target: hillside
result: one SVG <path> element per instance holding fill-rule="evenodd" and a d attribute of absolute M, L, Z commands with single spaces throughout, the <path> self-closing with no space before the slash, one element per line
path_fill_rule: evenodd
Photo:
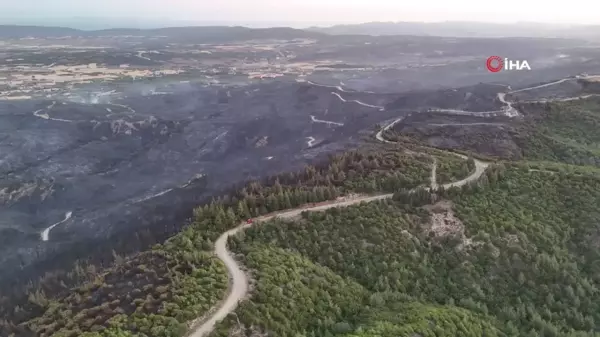
<path fill-rule="evenodd" d="M 450 192 L 433 205 L 410 207 L 400 201 L 374 203 L 320 213 L 311 213 L 296 221 L 276 221 L 250 229 L 229 243 L 252 271 L 258 285 L 252 297 L 237 312 L 243 326 L 279 336 L 412 336 L 416 333 L 424 336 L 595 336 L 600 318 L 600 294 L 596 285 L 600 279 L 598 238 L 600 214 L 594 205 L 600 202 L 600 171 L 579 175 L 546 173 L 513 166 L 499 166 L 490 170 L 479 187 Z M 307 295 L 301 287 L 312 284 L 311 278 L 289 275 L 304 269 L 278 262 L 291 252 L 332 271 L 344 278 L 359 283 L 363 288 L 346 287 L 343 295 L 324 289 L 320 297 L 328 299 L 324 307 L 315 303 L 308 305 L 312 308 L 331 308 L 313 316 L 320 319 L 306 322 L 298 318 L 305 315 Z M 361 305 L 347 306 L 335 299 L 345 297 L 362 300 Z M 281 301 L 276 297 L 278 285 L 285 285 Z M 290 276 L 296 284 L 268 273 Z M 226 326 L 238 326 L 230 321 L 220 329 L 227 332 Z M 256 336 L 252 332 L 236 336 Z M 222 332 L 213 336 L 227 336 Z"/>
<path fill-rule="evenodd" d="M 535 23 L 523 23 L 509 24 L 474 22 L 445 21 L 447 22 L 373 22 L 358 24 L 337 25 L 329 27 L 312 27 L 308 30 L 329 34 L 338 35 L 356 34 L 361 35 L 408 35 L 462 37 L 535 37 L 546 38 L 550 37 L 569 38 L 597 38 L 600 34 L 600 26 L 572 26 Z"/>
<path fill-rule="evenodd" d="M 509 160 L 537 160 L 556 161 L 571 164 L 600 166 L 600 141 L 597 130 L 600 125 L 600 100 L 597 96 L 584 99 L 551 103 L 520 103 L 517 108 L 525 115 L 522 119 L 514 120 L 499 118 L 489 118 L 454 116 L 447 116 L 437 113 L 416 114 L 396 125 L 385 134 L 388 139 L 422 143 L 439 148 L 468 150 L 481 154 Z"/>
<path fill-rule="evenodd" d="M 108 328 L 120 329 L 153 337 L 180 336 L 186 324 L 196 317 L 204 314 L 224 296 L 227 280 L 222 264 L 211 254 L 215 240 L 221 233 L 248 218 L 295 207 L 335 199 L 342 195 L 383 191 L 392 192 L 401 188 L 410 188 L 428 184 L 431 161 L 430 156 L 414 156 L 404 154 L 393 148 L 367 147 L 335 156 L 317 166 L 309 166 L 303 171 L 285 174 L 259 182 L 253 182 L 238 191 L 197 209 L 193 223 L 163 244 L 153 246 L 151 250 L 125 258 L 113 252 L 112 261 L 106 261 L 106 269 L 81 260 L 73 270 L 58 270 L 42 278 L 36 286 L 29 285 L 4 292 L 0 300 L 0 312 L 6 321 L 0 321 L 0 336 L 15 333 L 19 336 L 79 336 L 83 333 L 91 333 Z M 462 166 L 440 156 L 439 161 L 447 166 L 448 174 L 461 175 Z M 129 244 L 134 247 L 143 245 L 150 238 L 137 236 L 130 239 Z"/>
<path fill-rule="evenodd" d="M 542 104 L 524 105 L 521 109 L 530 116 L 526 127 L 526 132 L 522 137 L 524 156 L 538 160 L 552 160 L 581 165 L 600 165 L 600 136 L 597 131 L 600 126 L 600 99 L 596 97 L 579 101 L 562 102 L 551 104 Z"/>
<path fill-rule="evenodd" d="M 88 37 L 111 36 L 130 36 L 163 37 L 172 38 L 200 43 L 238 41 L 258 39 L 282 39 L 287 40 L 301 38 L 318 38 L 324 35 L 321 33 L 283 27 L 279 28 L 265 28 L 257 29 L 242 27 L 212 26 L 190 27 L 176 27 L 153 29 L 131 29 L 127 28 L 119 29 L 93 30 L 82 30 L 60 27 L 27 26 L 7 25 L 0 25 L 0 38 L 26 38 L 30 37 L 45 38 L 71 36 Z"/>
<path fill-rule="evenodd" d="M 52 27 L 30 26 L 2 25 L 0 25 L 0 38 L 14 38 L 37 37 L 57 37 L 75 35 L 81 32 L 80 30 L 70 28 L 62 27 Z"/>
<path fill-rule="evenodd" d="M 404 131 L 407 124 L 383 135 L 400 144 L 366 144 L 362 148 L 335 155 L 318 164 L 248 184 L 196 209 L 192 221 L 179 233 L 145 251 L 123 257 L 113 251 L 111 260 L 99 265 L 80 260 L 71 270 L 57 270 L 34 283 L 5 291 L 0 298 L 0 336 L 71 337 L 179 337 L 211 315 L 228 292 L 228 273 L 222 261 L 213 254 L 215 242 L 223 233 L 250 219 L 291 209 L 299 210 L 356 196 L 393 193 L 393 198 L 259 222 L 229 239 L 228 246 L 249 276 L 249 296 L 211 332 L 211 337 L 255 337 L 259 336 L 304 337 L 525 336 L 593 337 L 600 333 L 600 210 L 600 168 L 590 165 L 597 152 L 597 99 L 557 103 L 529 104 L 520 107 L 524 117 L 517 122 L 491 121 L 505 124 L 510 133 L 499 133 L 511 138 L 524 161 L 499 161 L 491 165 L 475 183 L 431 192 L 419 187 L 460 180 L 478 170 L 475 160 L 430 147 L 431 139 Z M 476 120 L 473 125 L 456 127 L 479 130 L 473 133 L 484 140 L 456 143 L 455 150 L 474 150 L 464 145 L 485 143 L 493 151 L 501 139 L 480 130 Z M 134 247 L 150 239 L 137 237 L 130 241 Z"/>

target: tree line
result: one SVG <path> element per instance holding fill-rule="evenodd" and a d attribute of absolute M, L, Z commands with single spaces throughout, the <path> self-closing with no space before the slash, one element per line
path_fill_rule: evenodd
<path fill-rule="evenodd" d="M 600 216 L 597 206 L 600 202 L 600 171 L 587 168 L 578 173 L 533 171 L 526 165 L 511 165 L 492 166 L 478 183 L 433 194 L 423 189 L 410 193 L 402 191 L 390 200 L 313 213 L 305 213 L 300 221 L 275 220 L 251 228 L 228 242 L 231 248 L 252 271 L 257 286 L 249 301 L 243 303 L 236 313 L 220 324 L 213 336 L 225 336 L 234 329 L 246 337 L 260 333 L 281 336 L 427 336 L 596 336 L 600 328 L 600 249 L 598 245 Z M 318 278 L 319 282 L 329 281 L 332 286 L 317 283 L 302 271 L 320 267 L 340 278 L 333 282 L 333 276 Z M 300 318 L 312 315 L 316 305 L 298 305 L 312 300 L 304 288 L 319 289 L 319 298 L 326 299 L 313 314 L 313 320 Z M 433 223 L 441 214 L 447 219 L 458 219 L 457 223 L 440 222 L 436 226 L 448 226 L 448 232 L 435 232 Z M 441 201 L 450 202 L 452 208 L 440 211 L 429 206 Z M 353 283 L 344 294 L 339 294 L 341 281 Z M 286 259 L 303 261 L 301 265 L 286 263 Z M 349 298 L 361 304 L 347 305 Z M 534 165 L 544 168 L 544 163 Z"/>
<path fill-rule="evenodd" d="M 135 239 L 130 245 L 135 247 L 141 239 L 151 248 L 127 255 L 113 249 L 109 261 L 100 265 L 79 260 L 71 269 L 48 274 L 36 283 L 29 284 L 22 296 L 6 296 L 1 302 L 1 311 L 6 314 L 0 324 L 0 334 L 10 336 L 78 336 L 86 334 L 153 336 L 180 336 L 186 329 L 185 324 L 210 309 L 224 294 L 227 284 L 225 269 L 211 254 L 215 239 L 224 231 L 237 225 L 245 219 L 302 205 L 334 199 L 347 193 L 376 193 L 428 184 L 430 163 L 428 157 L 408 155 L 391 148 L 364 148 L 332 156 L 327 163 L 307 167 L 300 172 L 288 173 L 249 183 L 239 190 L 229 193 L 195 209 L 190 223 L 164 243 L 153 242 L 157 237 L 152 235 Z"/>

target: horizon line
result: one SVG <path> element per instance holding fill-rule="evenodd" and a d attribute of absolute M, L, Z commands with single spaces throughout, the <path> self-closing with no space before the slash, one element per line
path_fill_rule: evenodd
<path fill-rule="evenodd" d="M 283 21 L 273 20 L 264 20 L 260 21 L 250 20 L 203 20 L 199 21 L 191 20 L 180 20 L 164 18 L 148 18 L 140 20 L 135 18 L 121 17 L 116 18 L 104 17 L 97 17 L 75 16 L 76 17 L 32 18 L 21 20 L 16 20 L 13 18 L 0 17 L 0 26 L 29 26 L 63 28 L 82 30 L 125 29 L 138 29 L 142 30 L 149 29 L 172 28 L 199 27 L 217 26 L 226 27 L 265 28 L 293 28 L 297 29 L 318 28 L 329 28 L 337 26 L 362 25 L 373 24 L 400 24 L 404 23 L 413 24 L 438 24 L 451 23 L 474 24 L 483 24 L 504 26 L 521 25 L 525 24 L 530 25 L 562 27 L 581 27 L 600 26 L 600 23 L 595 24 L 575 23 L 555 23 L 535 21 L 524 21 L 502 22 L 467 20 L 407 21 L 406 20 L 392 21 L 388 20 L 384 21 L 338 21 L 334 22 L 318 21 L 305 21 L 287 20 Z M 63 24 L 54 21 L 67 20 L 80 20 L 82 19 L 107 20 L 106 23 L 98 22 L 90 23 L 93 25 L 105 25 L 113 27 L 99 29 L 95 28 L 87 29 L 83 28 L 79 28 L 71 22 L 66 22 Z M 126 26 L 114 25 L 117 21 L 133 19 L 138 23 L 146 27 L 139 27 L 135 23 L 131 26 Z M 251 27 L 255 25 L 261 25 L 261 27 Z M 177 23 L 186 24 L 178 26 Z M 39 21 L 39 23 L 35 23 L 31 21 Z M 160 21 L 167 21 L 161 24 Z"/>

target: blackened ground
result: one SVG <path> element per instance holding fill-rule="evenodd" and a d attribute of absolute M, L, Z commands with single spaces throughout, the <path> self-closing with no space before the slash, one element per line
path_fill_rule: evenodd
<path fill-rule="evenodd" d="M 375 125 L 406 116 L 392 131 L 440 148 L 471 150 L 483 154 L 513 159 L 521 156 L 517 138 L 521 120 L 498 117 L 452 116 L 424 111 L 432 107 L 478 111 L 500 108 L 496 93 L 508 91 L 505 85 L 485 84 L 447 90 L 392 94 L 381 94 L 286 81 L 264 82 L 259 84 L 223 87 L 188 84 L 164 95 L 132 95 L 115 102 L 86 104 L 58 101 L 2 102 L 0 107 L 0 234 L 3 239 L 0 248 L 0 279 L 16 269 L 39 273 L 52 268 L 62 258 L 52 259 L 57 256 L 83 257 L 101 252 L 110 259 L 111 250 L 118 246 L 134 252 L 144 247 L 127 246 L 127 242 L 145 242 L 150 245 L 176 232 L 190 215 L 193 207 L 242 182 L 300 168 L 308 162 L 323 159 L 328 154 L 359 146 L 366 136 L 372 138 Z M 73 216 L 51 230 L 48 241 L 42 241 L 40 232 L 63 219 L 69 211 Z M 147 236 L 144 240 L 129 240 L 133 236 Z"/>
<path fill-rule="evenodd" d="M 518 144 L 518 130 L 522 121 L 505 117 L 495 117 L 487 118 L 471 116 L 451 116 L 435 113 L 424 112 L 411 115 L 393 127 L 386 136 L 391 138 L 395 135 L 401 135 L 419 141 L 436 148 L 458 150 L 466 150 L 483 155 L 508 159 L 521 159 L 521 150 Z"/>
<path fill-rule="evenodd" d="M 494 111 L 502 109 L 504 105 L 497 98 L 497 93 L 505 90 L 506 86 L 491 84 L 482 84 L 462 88 L 448 89 L 434 92 L 430 91 L 414 92 L 401 95 L 388 105 L 388 108 L 396 108 L 400 107 L 404 108 L 421 109 L 454 109 L 477 112 Z"/>
<path fill-rule="evenodd" d="M 184 91 L 168 95 L 134 96 L 116 102 L 97 104 L 44 101 L 2 103 L 0 111 L 0 230 L 3 240 L 0 250 L 0 267 L 4 275 L 83 243 L 82 252 L 108 238 L 138 229 L 163 226 L 167 234 L 179 228 L 194 206 L 237 183 L 300 168 L 306 163 L 359 144 L 361 131 L 381 121 L 397 116 L 398 111 L 385 111 L 341 100 L 328 88 L 289 82 L 274 82 L 260 85 L 224 88 L 193 86 Z M 42 241 L 40 233 L 53 224 L 63 220 L 67 212 L 73 212 L 71 218 L 52 229 L 46 242 Z M 373 97 L 374 101 L 384 103 L 387 98 Z"/>

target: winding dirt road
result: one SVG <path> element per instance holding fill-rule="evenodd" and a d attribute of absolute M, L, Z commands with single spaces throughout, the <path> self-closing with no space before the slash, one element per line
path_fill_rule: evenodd
<path fill-rule="evenodd" d="M 381 129 L 376 135 L 376 139 L 381 142 L 386 143 L 395 143 L 393 142 L 388 140 L 383 137 L 383 133 L 402 121 L 406 117 L 402 117 L 395 120 L 386 126 L 382 128 Z M 407 115 L 410 116 L 410 115 L 411 114 Z"/>
<path fill-rule="evenodd" d="M 600 96 L 600 94 L 588 94 L 586 95 L 576 96 L 572 97 L 560 98 L 547 99 L 537 100 L 532 100 L 522 101 L 522 103 L 530 103 L 528 104 L 535 103 L 542 103 L 561 102 L 565 102 L 578 100 L 583 99 L 587 99 L 587 98 Z"/>
<path fill-rule="evenodd" d="M 226 266 L 231 282 L 230 291 L 226 299 L 221 303 L 216 312 L 210 315 L 208 319 L 198 326 L 190 333 L 189 337 L 204 337 L 213 330 L 216 323 L 222 320 L 236 309 L 240 301 L 246 297 L 248 292 L 248 278 L 240 266 L 235 260 L 232 253 L 227 248 L 227 242 L 228 238 L 256 224 L 278 218 L 293 218 L 298 216 L 303 212 L 308 211 L 312 212 L 321 211 L 337 207 L 345 207 L 358 204 L 364 202 L 370 202 L 392 198 L 394 194 L 382 194 L 384 195 L 368 196 L 356 198 L 350 200 L 336 201 L 308 208 L 298 208 L 271 215 L 256 218 L 252 224 L 243 223 L 239 226 L 224 233 L 217 240 L 215 246 L 215 254 Z M 480 178 L 489 164 L 475 159 L 476 169 L 472 174 L 463 180 L 442 185 L 446 189 L 453 187 L 460 187 L 465 185 Z M 434 157 L 434 162 L 432 166 L 431 186 L 426 190 L 435 190 L 439 188 L 436 179 L 437 160 Z M 392 143 L 384 139 L 382 135 L 383 132 L 402 120 L 401 117 L 383 128 L 376 134 L 376 138 L 381 141 L 387 143 Z M 467 159 L 464 155 L 450 152 L 454 155 Z"/>
<path fill-rule="evenodd" d="M 331 94 L 339 98 L 342 102 L 346 103 L 350 102 L 351 103 L 355 103 L 366 107 L 378 109 L 381 111 L 385 111 L 385 107 L 381 106 L 372 105 L 358 100 L 347 100 L 340 95 L 340 94 L 335 92 L 331 92 Z"/>
<path fill-rule="evenodd" d="M 48 113 L 53 109 L 57 102 L 53 101 L 50 105 L 46 107 L 45 111 L 47 112 L 43 113 L 44 109 L 40 109 L 33 112 L 33 115 L 40 118 L 54 121 L 71 123 L 76 122 L 76 121 L 50 117 Z"/>
<path fill-rule="evenodd" d="M 52 229 L 61 224 L 69 220 L 72 216 L 73 212 L 70 211 L 66 213 L 64 219 L 50 226 L 43 231 L 40 234 L 42 241 L 49 241 L 49 234 Z"/>
<path fill-rule="evenodd" d="M 310 116 L 312 122 L 318 123 L 322 123 L 330 125 L 340 126 L 344 126 L 344 124 L 342 123 L 331 121 L 324 120 L 318 119 L 313 115 Z"/>
<path fill-rule="evenodd" d="M 497 97 L 500 102 L 504 104 L 504 106 L 501 110 L 491 111 L 476 112 L 454 109 L 429 109 L 433 112 L 441 112 L 450 114 L 469 115 L 483 117 L 487 117 L 500 114 L 512 118 L 522 116 L 517 109 L 513 107 L 513 102 L 506 99 L 506 95 L 548 87 L 569 81 L 573 81 L 583 79 L 590 79 L 597 78 L 599 75 L 588 75 L 586 76 L 579 76 L 574 78 L 570 77 L 561 79 L 553 82 L 510 91 L 497 93 Z M 563 102 L 587 98 L 596 96 L 600 96 L 600 94 L 589 94 L 587 95 L 583 95 L 565 98 L 555 98 L 538 100 L 526 101 L 520 103 L 536 103 L 559 102 Z"/>
<path fill-rule="evenodd" d="M 248 278 L 227 248 L 227 242 L 228 238 L 256 224 L 276 218 L 291 218 L 299 216 L 303 212 L 308 211 L 312 212 L 325 210 L 337 207 L 345 207 L 365 202 L 370 202 L 392 198 L 394 194 L 385 194 L 374 196 L 366 196 L 344 201 L 336 201 L 309 208 L 298 208 L 272 215 L 268 215 L 255 219 L 252 224 L 244 223 L 237 227 L 222 234 L 218 239 L 215 245 L 215 254 L 226 265 L 232 284 L 227 298 L 220 305 L 216 312 L 191 332 L 190 337 L 204 337 L 214 329 L 215 324 L 223 319 L 235 310 L 240 301 L 246 297 L 248 292 Z M 510 117 L 515 117 L 521 114 L 512 106 L 513 102 L 506 100 L 507 93 L 498 93 L 498 98 L 505 106 L 502 110 L 476 113 L 459 110 L 448 110 L 441 109 L 435 110 L 451 113 L 490 115 L 500 113 Z M 475 171 L 463 180 L 441 185 L 446 189 L 463 186 L 480 178 L 490 164 L 475 159 Z M 395 120 L 379 130 L 375 136 L 381 143 L 395 143 L 384 138 L 382 133 L 402 121 L 404 117 Z M 437 190 L 441 186 L 437 184 L 437 160 L 434 156 L 431 174 L 431 186 L 426 190 Z M 545 84 L 508 92 L 509 94 L 546 87 L 562 83 L 572 79 L 568 78 Z M 563 99 L 551 99 L 538 102 L 566 101 L 596 96 L 595 94 Z M 382 109 L 384 107 L 374 106 L 358 101 L 349 101 L 365 106 Z M 331 93 L 345 102 L 349 102 L 336 92 Z M 339 86 L 335 87 L 320 85 L 321 86 L 335 88 L 342 92 L 348 92 Z M 466 160 L 465 155 L 449 152 Z M 313 85 L 319 84 L 308 81 Z"/>
<path fill-rule="evenodd" d="M 214 329 L 215 324 L 223 319 L 235 310 L 241 300 L 247 296 L 248 290 L 248 278 L 227 248 L 227 242 L 228 238 L 256 224 L 276 218 L 293 218 L 306 211 L 315 212 L 337 207 L 345 207 L 365 202 L 370 202 L 392 198 L 394 194 L 386 194 L 374 196 L 367 196 L 341 201 L 336 201 L 309 208 L 298 208 L 283 212 L 258 218 L 251 224 L 244 223 L 237 227 L 222 234 L 215 243 L 215 255 L 226 265 L 231 281 L 230 292 L 227 297 L 210 317 L 191 332 L 189 337 L 204 337 Z M 439 109 L 434 111 L 485 116 L 501 113 L 509 117 L 516 117 L 521 114 L 512 106 L 513 102 L 506 100 L 507 93 L 497 93 L 498 100 L 506 106 L 501 110 L 475 113 L 466 111 L 458 110 Z M 475 159 L 475 171 L 465 179 L 442 185 L 446 189 L 463 186 L 480 178 L 490 164 Z M 382 133 L 402 121 L 404 117 L 395 120 L 379 130 L 375 136 L 381 143 L 395 143 L 384 138 Z M 567 78 L 553 82 L 507 92 L 511 94 L 546 87 L 562 83 L 573 79 Z M 437 160 L 434 156 L 431 174 L 431 186 L 426 190 L 437 190 L 441 186 L 437 184 Z M 582 96 L 563 99 L 550 99 L 537 102 L 566 101 L 591 97 L 598 94 L 582 95 Z M 383 109 L 383 107 L 375 106 L 358 101 L 347 101 L 339 93 L 331 92 L 344 102 L 352 102 L 369 107 Z M 309 81 L 309 84 L 333 88 L 343 92 L 347 92 L 340 86 L 330 86 L 320 85 Z M 449 152 L 466 160 L 465 155 Z M 592 75 L 578 78 L 594 77 Z"/>

